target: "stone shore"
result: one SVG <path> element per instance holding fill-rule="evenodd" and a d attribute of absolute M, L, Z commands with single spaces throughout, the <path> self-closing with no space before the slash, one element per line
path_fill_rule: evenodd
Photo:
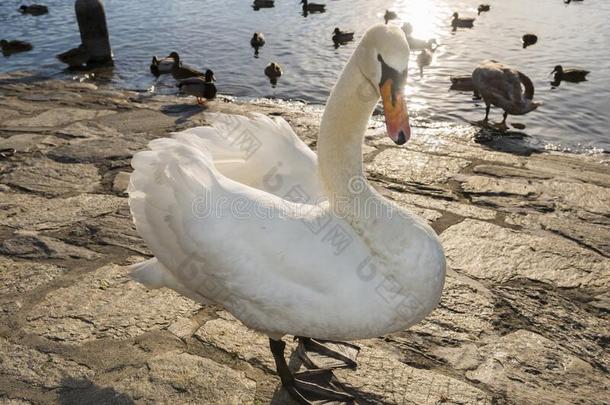
<path fill-rule="evenodd" d="M 262 102 L 242 103 L 222 98 L 202 108 L 191 99 L 124 91 L 90 83 L 38 79 L 22 74 L 0 75 L 0 149 L 14 148 L 17 153 L 0 161 L 0 404 L 133 404 L 292 404 L 279 385 L 265 336 L 249 330 L 220 308 L 199 305 L 168 290 L 149 290 L 127 278 L 126 266 L 151 255 L 132 225 L 125 193 L 132 153 L 145 148 L 148 141 L 174 131 L 205 124 L 204 110 L 245 114 L 252 111 L 283 116 L 314 150 L 320 115 L 319 110 L 300 104 Z M 369 179 L 383 194 L 426 218 L 441 237 L 448 257 L 449 272 L 441 304 L 424 322 L 400 333 L 360 342 L 359 369 L 335 372 L 362 404 L 610 404 L 610 160 L 607 155 L 586 156 L 533 150 L 517 135 L 500 136 L 457 125 L 417 126 L 413 140 L 399 148 L 380 135 L 373 122 L 363 155 Z"/>

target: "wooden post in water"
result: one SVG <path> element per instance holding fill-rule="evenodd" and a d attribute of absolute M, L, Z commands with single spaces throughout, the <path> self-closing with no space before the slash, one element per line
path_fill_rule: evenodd
<path fill-rule="evenodd" d="M 93 64 L 112 64 L 112 54 L 109 39 L 104 8 L 101 0 L 76 0 L 75 5 L 75 10 L 80 32 L 82 44 L 86 47 L 91 56 L 89 62 Z"/>

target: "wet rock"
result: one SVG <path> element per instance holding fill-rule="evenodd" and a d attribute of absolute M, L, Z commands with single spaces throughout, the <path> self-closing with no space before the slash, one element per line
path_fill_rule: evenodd
<path fill-rule="evenodd" d="M 496 282 L 504 282 L 518 278 L 522 278 L 546 282 L 559 287 L 587 287 L 600 289 L 610 284 L 610 260 L 582 247 L 575 243 L 552 234 L 544 236 L 534 235 L 503 228 L 494 224 L 468 219 L 447 229 L 441 236 L 447 257 L 449 266 L 457 271 L 479 279 L 484 279 Z"/>
<path fill-rule="evenodd" d="M 27 315 L 27 322 L 23 329 L 30 333 L 34 333 L 47 339 L 74 344 L 105 338 L 124 339 L 132 338 L 149 331 L 167 327 L 178 318 L 194 314 L 199 308 L 198 304 L 167 289 L 149 290 L 128 278 L 126 268 L 114 265 L 108 265 L 84 276 L 74 285 L 53 291 L 31 309 Z"/>
<path fill-rule="evenodd" d="M 81 259 L 92 260 L 101 256 L 94 252 L 84 248 L 67 244 L 59 240 L 53 238 L 40 235 L 30 231 L 19 231 L 9 238 L 1 242 L 0 247 L 0 253 L 6 255 L 30 259 L 60 259 L 64 260 L 75 259 Z"/>
<path fill-rule="evenodd" d="M 610 384 L 610 378 L 602 373 L 593 369 L 589 364 L 559 347 L 556 343 L 533 332 L 523 330 L 519 330 L 494 340 L 478 350 L 485 359 L 480 366 L 466 374 L 470 380 L 483 383 L 500 392 L 507 392 L 515 403 L 560 404 L 574 403 L 589 404 L 600 404 L 607 401 L 607 388 Z"/>
<path fill-rule="evenodd" d="M 0 192 L 0 225 L 21 229 L 42 230 L 60 228 L 87 219 L 93 218 L 116 211 L 125 200 L 112 195 L 83 194 L 75 197 L 50 199 L 26 194 L 19 194 Z"/>
<path fill-rule="evenodd" d="M 64 386 L 67 381 L 77 381 L 80 379 L 87 379 L 93 376 L 94 372 L 86 367 L 77 363 L 63 358 L 57 355 L 44 353 L 11 342 L 0 336 L 0 375 L 7 379 L 20 382 L 28 385 L 41 387 L 47 389 L 55 389 Z M 80 387 L 83 385 L 77 385 L 72 388 Z"/>
<path fill-rule="evenodd" d="M 117 194 L 126 195 L 127 187 L 128 187 L 131 173 L 123 172 L 118 172 L 115 176 L 113 180 L 112 186 L 112 190 Z"/>
<path fill-rule="evenodd" d="M 69 143 L 54 149 L 48 152 L 48 156 L 59 161 L 64 162 L 97 163 L 109 160 L 125 159 L 129 159 L 135 152 L 144 148 L 147 140 L 136 137 L 125 137 L 123 138 L 111 138 L 111 140 L 101 138 L 85 139 L 78 139 L 70 141 Z"/>
<path fill-rule="evenodd" d="M 370 172 L 374 172 L 392 180 L 399 181 L 412 181 L 426 184 L 435 183 L 444 183 L 458 173 L 470 163 L 463 159 L 430 155 L 412 150 L 395 148 L 389 148 L 378 154 L 373 161 L 367 168 Z"/>
<path fill-rule="evenodd" d="M 33 117 L 27 117 L 10 120 L 3 123 L 2 126 L 7 127 L 53 127 L 64 126 L 72 122 L 85 120 L 89 120 L 107 115 L 114 114 L 114 112 L 109 110 L 97 110 L 74 108 L 54 108 Z"/>
<path fill-rule="evenodd" d="M 0 182 L 15 187 L 51 197 L 66 196 L 95 191 L 100 185 L 101 178 L 96 167 L 90 164 L 75 164 L 59 163 L 49 159 L 42 159 L 28 158 L 23 161 L 8 165 L 4 174 L 0 176 Z"/>
<path fill-rule="evenodd" d="M 227 366 L 218 363 L 210 359 L 176 351 L 169 351 L 152 357 L 145 366 L 117 383 L 115 387 L 142 403 L 177 403 L 222 404 L 253 404 L 256 390 L 256 383 L 245 376 L 244 372 L 234 370 Z"/>

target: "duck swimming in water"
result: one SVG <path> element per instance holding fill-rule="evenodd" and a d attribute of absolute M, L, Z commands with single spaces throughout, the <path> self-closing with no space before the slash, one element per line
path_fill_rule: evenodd
<path fill-rule="evenodd" d="M 279 63 L 273 62 L 267 66 L 264 70 L 265 75 L 269 78 L 271 84 L 275 86 L 276 85 L 279 78 L 283 75 L 283 71 L 281 66 Z"/>
<path fill-rule="evenodd" d="M 453 32 L 454 31 L 458 28 L 472 28 L 474 25 L 475 18 L 460 18 L 458 13 L 456 12 L 455 12 L 452 17 L 453 17 L 451 24 L 453 28 Z"/>
<path fill-rule="evenodd" d="M 389 21 L 394 20 L 398 18 L 398 16 L 396 13 L 396 12 L 390 10 L 386 10 L 384 16 L 385 25 L 386 23 L 387 25 Z"/>
<path fill-rule="evenodd" d="M 486 12 L 490 11 L 490 5 L 488 4 L 480 4 L 478 7 L 478 14 L 479 16 L 482 12 Z"/>
<path fill-rule="evenodd" d="M 259 48 L 265 45 L 265 39 L 263 34 L 259 32 L 255 32 L 252 37 L 250 41 L 250 45 L 255 49 L 255 56 L 258 56 L 259 52 Z"/>
<path fill-rule="evenodd" d="M 551 73 L 554 74 L 554 83 L 558 84 L 562 81 L 577 83 L 588 80 L 586 78 L 590 71 L 579 69 L 570 68 L 564 69 L 561 65 L 557 65 Z"/>
<path fill-rule="evenodd" d="M 29 43 L 25 41 L 17 40 L 8 40 L 2 39 L 0 42 L 0 46 L 2 50 L 3 56 L 7 57 L 13 54 L 18 53 L 29 51 L 33 49 L 33 46 Z"/>
<path fill-rule="evenodd" d="M 311 3 L 310 4 L 308 0 L 301 0 L 303 12 L 305 13 L 309 12 L 310 13 L 321 12 L 321 13 L 326 11 L 325 9 L 326 5 L 324 4 L 315 3 Z"/>
<path fill-rule="evenodd" d="M 91 57 L 90 53 L 86 47 L 82 44 L 77 47 L 69 50 L 60 54 L 56 55 L 57 59 L 63 63 L 67 64 L 71 69 L 76 69 L 81 68 L 88 63 Z"/>
<path fill-rule="evenodd" d="M 155 56 L 152 57 L 150 68 L 151 73 L 155 76 L 159 76 L 163 74 L 167 74 L 171 73 L 177 56 L 178 60 L 179 58 L 177 52 L 171 52 L 169 56 L 159 59 Z"/>
<path fill-rule="evenodd" d="M 36 16 L 42 15 L 48 13 L 48 9 L 47 6 L 37 4 L 34 4 L 30 5 L 24 5 L 20 6 L 19 11 L 24 14 L 28 14 Z"/>
<path fill-rule="evenodd" d="M 177 80 L 181 80 L 192 77 L 204 76 L 204 73 L 194 68 L 187 65 L 182 64 L 181 60 L 177 52 L 172 52 L 170 55 L 174 61 L 171 71 L 172 76 Z"/>
<path fill-rule="evenodd" d="M 527 33 L 529 34 L 524 34 L 522 38 L 522 43 L 523 49 L 527 48 L 529 46 L 536 44 L 538 40 L 538 38 L 535 34 L 531 34 Z"/>
<path fill-rule="evenodd" d="M 353 40 L 354 38 L 354 32 L 343 31 L 336 27 L 333 32 L 332 39 L 332 41 L 336 44 L 334 45 L 340 44 L 344 44 Z"/>

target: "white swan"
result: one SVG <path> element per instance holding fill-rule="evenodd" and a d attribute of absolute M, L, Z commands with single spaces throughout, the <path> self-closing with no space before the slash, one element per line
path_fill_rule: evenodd
<path fill-rule="evenodd" d="M 134 266 L 133 277 L 150 287 L 168 287 L 203 303 L 217 302 L 249 327 L 267 334 L 283 385 L 300 403 L 308 403 L 307 396 L 311 393 L 345 401 L 351 397 L 297 379 L 287 370 L 282 335 L 308 336 L 317 339 L 349 340 L 371 338 L 407 328 L 427 316 L 439 302 L 445 278 L 445 258 L 439 239 L 425 221 L 382 197 L 363 178 L 362 142 L 371 114 L 382 95 L 388 134 L 396 144 L 404 144 L 411 134 L 403 91 L 407 73 L 409 48 L 401 29 L 380 24 L 367 30 L 331 93 L 322 119 L 318 143 L 318 157 L 302 142 L 283 119 L 256 115 L 250 118 L 220 114 L 206 116 L 212 127 L 196 127 L 150 143 L 149 149 L 133 156 L 129 201 L 136 228 L 156 257 Z"/>

